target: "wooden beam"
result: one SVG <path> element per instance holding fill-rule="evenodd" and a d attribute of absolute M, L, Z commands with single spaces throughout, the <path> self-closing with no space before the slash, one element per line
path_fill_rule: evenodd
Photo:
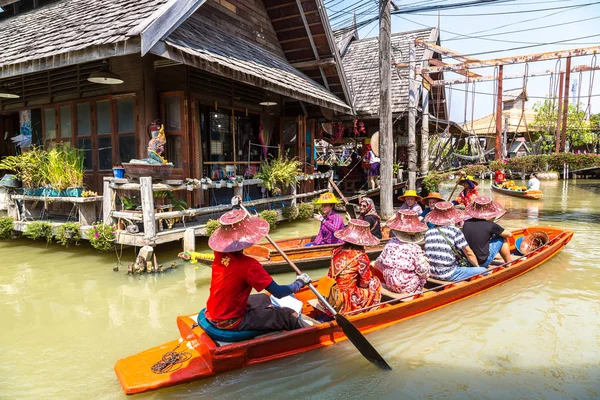
<path fill-rule="evenodd" d="M 465 76 L 469 78 L 477 78 L 481 77 L 481 75 L 470 71 L 468 70 L 459 70 L 454 72 L 458 73 L 457 74 Z M 445 63 L 441 60 L 432 58 L 428 60 L 430 65 L 439 66 L 444 66 L 451 65 L 446 63 Z"/>
<path fill-rule="evenodd" d="M 152 47 L 171 33 L 200 7 L 207 0 L 177 0 L 168 2 L 140 24 L 140 26 L 133 29 L 129 34 L 141 34 L 141 55 L 143 56 L 149 52 Z"/>
<path fill-rule="evenodd" d="M 322 67 L 335 66 L 336 64 L 334 58 L 325 58 L 323 59 L 313 60 L 294 63 L 291 64 L 294 68 L 299 69 L 309 69 Z"/>
<path fill-rule="evenodd" d="M 15 3 L 16 3 L 20 0 L 0 0 L 0 7 L 2 7 Z"/>
<path fill-rule="evenodd" d="M 304 10 L 302 6 L 301 0 L 296 0 L 297 6 L 299 10 L 301 18 L 305 27 L 306 32 L 312 49 L 316 60 L 320 60 L 320 57 L 314 41 L 312 33 L 305 14 Z M 322 67 L 318 67 L 325 87 L 329 90 L 328 82 L 323 70 Z"/>
<path fill-rule="evenodd" d="M 441 46 L 434 43 L 429 43 L 419 38 L 415 39 L 415 44 L 422 47 L 426 48 L 438 53 L 455 59 L 462 62 L 480 62 L 477 59 L 467 56 L 461 54 L 455 51 Z"/>
<path fill-rule="evenodd" d="M 446 66 L 430 67 L 423 67 L 417 70 L 417 73 L 424 73 L 453 72 L 458 70 L 491 67 L 511 64 L 515 64 L 549 60 L 574 56 L 581 56 L 592 55 L 600 53 L 600 46 L 594 46 L 590 47 L 568 50 L 563 50 L 540 53 L 518 56 L 507 57 L 480 61 L 469 61 Z"/>

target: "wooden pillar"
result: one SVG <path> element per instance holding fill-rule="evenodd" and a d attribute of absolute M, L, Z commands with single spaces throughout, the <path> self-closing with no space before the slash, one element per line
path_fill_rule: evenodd
<path fill-rule="evenodd" d="M 559 153 L 560 151 L 561 136 L 562 126 L 563 95 L 564 85 L 564 72 L 560 72 L 559 87 L 558 107 L 557 116 L 557 124 L 555 136 L 555 153 Z"/>
<path fill-rule="evenodd" d="M 184 233 L 183 242 L 183 251 L 186 252 L 195 252 L 195 240 L 196 238 L 195 233 L 195 229 L 193 228 L 187 228 Z"/>
<path fill-rule="evenodd" d="M 502 102 L 503 88 L 503 66 L 501 65 L 498 69 L 497 95 L 496 110 L 496 126 L 495 149 L 495 159 L 498 160 L 502 159 L 502 136 L 503 132 L 502 127 L 502 112 L 503 106 Z"/>
<path fill-rule="evenodd" d="M 426 87 L 422 87 L 422 118 L 421 141 L 421 160 L 420 171 L 422 176 L 426 176 L 428 174 L 429 162 L 429 91 Z"/>
<path fill-rule="evenodd" d="M 416 97 L 417 87 L 415 77 L 416 55 L 414 42 L 411 41 L 409 45 L 409 87 L 408 110 L 408 144 L 407 148 L 408 156 L 408 189 L 412 190 L 416 190 L 416 173 L 418 169 L 417 164 L 416 131 L 416 118 L 417 114 L 416 103 Z"/>
<path fill-rule="evenodd" d="M 152 177 L 140 177 L 140 196 L 143 216 L 144 236 L 147 239 L 153 239 L 156 235 L 156 222 L 153 196 Z"/>
<path fill-rule="evenodd" d="M 568 114 L 569 92 L 570 80 L 571 60 L 571 56 L 567 57 L 564 87 L 564 94 L 562 118 L 562 125 L 561 140 L 560 151 L 564 153 L 566 146 L 566 132 L 568 121 Z"/>
<path fill-rule="evenodd" d="M 379 127 L 379 153 L 381 161 L 380 168 L 380 202 L 382 218 L 386 220 L 393 216 L 393 151 L 394 147 L 393 136 L 393 129 L 391 95 L 391 70 L 392 66 L 391 47 L 391 27 L 390 0 L 380 0 L 379 5 L 380 24 L 379 45 L 379 70 L 381 86 L 380 88 Z"/>
<path fill-rule="evenodd" d="M 294 207 L 297 205 L 297 197 L 296 199 L 297 193 L 297 187 L 298 183 L 295 183 L 291 185 L 291 190 L 290 194 L 293 196 L 294 196 L 291 200 L 291 206 Z"/>
<path fill-rule="evenodd" d="M 111 216 L 113 209 L 113 204 L 114 190 L 110 186 L 110 178 L 104 176 L 103 185 L 103 194 L 102 192 L 103 198 L 103 220 L 104 224 L 108 224 L 110 225 L 114 224 L 114 220 Z"/>

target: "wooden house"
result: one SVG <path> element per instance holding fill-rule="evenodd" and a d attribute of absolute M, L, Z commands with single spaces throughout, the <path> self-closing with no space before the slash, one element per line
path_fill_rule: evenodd
<path fill-rule="evenodd" d="M 1 2 L 0 37 L 4 38 L 0 55 L 0 91 L 13 93 L 10 98 L 0 97 L 0 131 L 9 138 L 20 134 L 23 118 L 28 119 L 33 143 L 48 147 L 57 142 L 67 142 L 85 151 L 86 184 L 99 192 L 103 177 L 112 174 L 112 167 L 133 158 L 146 158 L 149 124 L 159 118 L 164 125 L 167 137 L 166 158 L 175 165 L 172 179 L 212 177 L 229 170 L 241 176 L 257 166 L 271 145 L 312 164 L 315 121 L 327 115 L 331 118 L 352 114 L 352 96 L 322 0 L 281 1 L 271 0 L 36 0 L 5 1 Z M 116 75 L 124 83 L 107 85 L 88 81 L 91 74 L 102 70 Z M 0 157 L 16 151 L 5 139 L 0 148 Z M 199 198 L 195 205 L 207 200 Z"/>

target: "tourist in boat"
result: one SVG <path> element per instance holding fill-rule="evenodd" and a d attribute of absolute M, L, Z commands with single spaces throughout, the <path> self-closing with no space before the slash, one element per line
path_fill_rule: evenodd
<path fill-rule="evenodd" d="M 496 185 L 500 185 L 506 181 L 505 173 L 503 169 L 499 169 L 495 171 L 495 177 L 494 182 Z"/>
<path fill-rule="evenodd" d="M 464 171 L 460 171 L 460 176 L 458 184 L 463 186 L 463 189 L 456 200 L 451 202 L 455 205 L 462 204 L 465 208 L 479 195 L 477 190 L 478 182 L 476 182 L 472 176 L 467 176 Z"/>
<path fill-rule="evenodd" d="M 320 230 L 313 242 L 306 244 L 306 246 L 325 245 L 344 243 L 343 241 L 335 237 L 334 233 L 344 227 L 344 222 L 342 217 L 334 211 L 334 205 L 340 202 L 332 192 L 327 192 L 322 194 L 321 195 L 315 204 L 321 205 L 321 214 L 315 214 L 314 218 L 321 222 Z"/>
<path fill-rule="evenodd" d="M 218 221 L 222 224 L 209 238 L 208 245 L 214 252 L 215 258 L 213 262 L 210 291 L 205 314 L 208 321 L 217 328 L 225 330 L 293 330 L 307 326 L 292 309 L 281 307 L 274 307 L 268 295 L 263 293 L 250 295 L 252 288 L 258 292 L 266 290 L 274 296 L 280 298 L 293 294 L 310 282 L 309 276 L 305 274 L 299 275 L 295 281 L 289 285 L 279 286 L 256 259 L 244 255 L 243 250 L 257 243 L 267 235 L 269 228 L 268 222 L 258 217 L 251 217 L 243 210 L 233 210 L 223 215 Z"/>
<path fill-rule="evenodd" d="M 332 286 L 328 300 L 341 314 L 379 304 L 381 297 L 381 285 L 379 279 L 372 275 L 370 268 L 370 260 L 365 251 L 365 246 L 373 246 L 379 244 L 379 239 L 371 234 L 369 224 L 365 221 L 352 219 L 344 229 L 335 232 L 335 236 L 344 242 L 343 246 L 333 250 L 328 276 L 336 281 L 336 285 Z"/>
<path fill-rule="evenodd" d="M 486 272 L 488 269 L 479 266 L 476 256 L 468 244 L 461 230 L 454 225 L 465 219 L 463 212 L 454 208 L 450 202 L 443 201 L 435 204 L 433 209 L 425 218 L 425 222 L 430 222 L 436 226 L 425 233 L 425 252 L 430 264 L 430 277 L 447 281 L 459 281 Z"/>
<path fill-rule="evenodd" d="M 399 210 L 411 210 L 416 212 L 419 216 L 423 211 L 420 205 L 418 203 L 423 199 L 416 194 L 418 193 L 414 190 L 406 190 L 404 194 L 397 199 L 404 202 L 404 203 Z"/>
<path fill-rule="evenodd" d="M 536 174 L 535 173 L 531 173 L 530 176 L 530 178 L 528 182 L 528 190 L 534 190 L 539 191 L 541 186 Z"/>
<path fill-rule="evenodd" d="M 373 235 L 379 239 L 383 238 L 382 237 L 380 222 L 381 218 L 377 213 L 374 201 L 371 198 L 365 197 L 360 200 L 360 212 L 359 219 L 368 222 L 370 226 L 370 230 Z"/>
<path fill-rule="evenodd" d="M 428 196 L 422 199 L 422 203 L 425 207 L 422 212 L 419 216 L 420 216 L 422 220 L 431 210 L 434 205 L 438 202 L 440 201 L 444 201 L 446 200 L 442 197 L 440 193 L 434 192 L 430 192 Z M 435 226 L 434 225 L 430 223 L 426 223 L 428 228 L 432 228 Z"/>
<path fill-rule="evenodd" d="M 511 260 L 509 245 L 506 239 L 512 236 L 511 232 L 503 228 L 492 220 L 503 215 L 505 211 L 501 205 L 487 196 L 478 196 L 465 211 L 471 218 L 464 221 L 463 229 L 463 233 L 467 242 L 474 253 L 480 267 L 488 267 L 499 253 L 505 263 Z"/>
<path fill-rule="evenodd" d="M 423 251 L 419 245 L 424 239 L 427 226 L 419 220 L 417 213 L 411 210 L 399 210 L 394 218 L 390 219 L 385 225 L 391 229 L 394 236 L 387 244 L 375 263 L 375 267 L 382 272 L 387 288 L 393 292 L 402 293 L 420 293 L 425 285 L 430 269 L 429 263 Z"/>

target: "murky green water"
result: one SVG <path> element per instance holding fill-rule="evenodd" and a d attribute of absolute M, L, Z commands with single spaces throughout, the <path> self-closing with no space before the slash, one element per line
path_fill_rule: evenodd
<path fill-rule="evenodd" d="M 491 398 L 498 399 L 600 399 L 600 255 L 600 204 L 600 181 L 581 181 L 543 182 L 544 201 L 526 200 L 491 194 L 510 211 L 501 222 L 507 229 L 540 224 L 568 227 L 576 232 L 573 240 L 561 253 L 536 270 L 485 293 L 367 336 L 393 367 L 393 372 L 383 372 L 368 364 L 348 342 L 323 349 L 172 388 L 135 396 L 144 399 L 182 398 L 257 399 L 273 398 L 354 399 L 380 398 L 467 399 Z M 0 399 L 125 399 L 113 371 L 115 360 L 177 338 L 176 315 L 193 314 L 206 303 L 211 270 L 182 263 L 178 269 L 159 276 L 128 277 L 123 270 L 114 273 L 115 255 L 97 253 L 87 245 L 69 249 L 25 240 L 0 241 L 0 316 L 2 323 Z M 314 233 L 317 227 L 316 223 L 284 224 L 273 233 L 278 238 Z M 167 264 L 175 259 L 179 246 L 159 247 L 159 262 Z M 287 283 L 293 279 L 292 273 L 275 276 L 278 282 Z M 480 185 L 482 195 L 490 193 L 489 181 Z M 133 259 L 132 249 L 124 251 L 123 259 Z M 325 270 L 311 272 L 316 277 Z"/>

